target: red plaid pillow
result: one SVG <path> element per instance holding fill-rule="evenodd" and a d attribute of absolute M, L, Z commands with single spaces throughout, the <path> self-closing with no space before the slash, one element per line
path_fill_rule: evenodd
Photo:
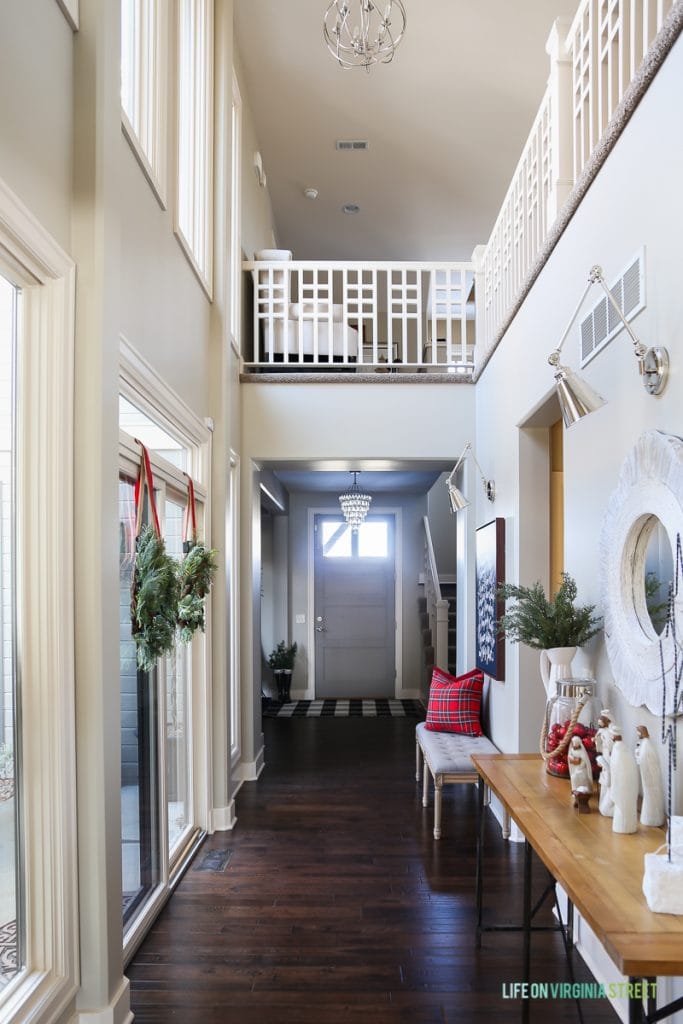
<path fill-rule="evenodd" d="M 477 669 L 459 677 L 455 677 L 438 668 L 434 668 L 430 688 L 426 722 L 426 728 L 430 730 L 453 732 L 473 736 L 483 736 L 480 720 L 480 714 L 484 677 L 482 672 Z"/>

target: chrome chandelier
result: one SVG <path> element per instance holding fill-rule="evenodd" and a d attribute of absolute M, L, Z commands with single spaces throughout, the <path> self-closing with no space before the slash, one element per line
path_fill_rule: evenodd
<path fill-rule="evenodd" d="M 368 72 L 374 64 L 390 62 L 404 34 L 406 26 L 406 12 L 403 0 L 385 0 L 383 14 L 374 0 L 331 0 L 324 15 L 323 32 L 326 44 L 330 52 L 344 69 L 364 67 Z M 356 13 L 352 17 L 351 8 L 356 7 Z"/>
<path fill-rule="evenodd" d="M 352 527 L 352 531 L 356 532 L 367 516 L 372 501 L 372 497 L 361 491 L 357 483 L 357 472 L 353 472 L 353 483 L 350 488 L 339 495 L 339 503 L 346 522 Z"/>

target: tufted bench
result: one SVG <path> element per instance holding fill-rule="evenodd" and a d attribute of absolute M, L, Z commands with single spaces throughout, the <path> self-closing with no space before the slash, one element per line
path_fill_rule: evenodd
<path fill-rule="evenodd" d="M 461 734 L 428 730 L 423 721 L 416 726 L 416 780 L 420 781 L 423 760 L 425 765 L 423 784 L 423 806 L 428 806 L 428 768 L 434 782 L 434 838 L 439 839 L 441 834 L 442 788 L 444 784 L 461 783 L 478 783 L 479 777 L 472 764 L 471 754 L 495 754 L 500 752 L 487 737 L 475 737 Z M 504 839 L 510 836 L 510 824 L 509 815 L 505 811 L 502 829 Z"/>

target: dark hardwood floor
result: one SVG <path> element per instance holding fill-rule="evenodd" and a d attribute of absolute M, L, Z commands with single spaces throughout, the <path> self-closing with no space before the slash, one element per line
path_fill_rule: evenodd
<path fill-rule="evenodd" d="M 444 836 L 438 843 L 432 839 L 432 808 L 422 809 L 420 788 L 414 781 L 414 719 L 314 719 L 264 720 L 267 766 L 258 783 L 245 784 L 237 796 L 237 825 L 232 832 L 214 834 L 205 843 L 127 970 L 135 1019 L 140 1024 L 178 1021 L 184 1024 L 432 1024 L 521 1020 L 521 1002 L 503 996 L 503 987 L 521 980 L 521 935 L 497 933 L 485 934 L 481 951 L 474 949 L 475 787 L 448 787 L 444 797 Z M 498 824 L 488 812 L 485 894 L 489 921 L 519 921 L 523 847 L 502 841 Z M 539 933 L 533 937 L 533 981 L 560 982 L 569 978 L 559 934 Z M 576 1005 L 570 1000 L 540 1000 L 531 1003 L 531 1021 L 576 1022 Z M 582 1003 L 586 1024 L 618 1020 L 606 999 Z M 208 853 L 224 851 L 228 861 L 223 871 L 202 870 Z M 577 981 L 592 978 L 577 953 L 574 958 Z M 535 861 L 535 881 L 541 891 L 548 875 Z"/>

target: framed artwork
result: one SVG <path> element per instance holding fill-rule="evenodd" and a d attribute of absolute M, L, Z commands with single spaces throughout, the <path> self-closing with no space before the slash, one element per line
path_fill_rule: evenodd
<path fill-rule="evenodd" d="M 505 581 L 505 518 L 497 518 L 476 529 L 476 666 L 484 673 L 499 681 L 503 681 L 505 674 L 505 641 L 498 637 L 498 623 L 504 612 L 505 602 L 496 598 L 497 587 Z"/>

